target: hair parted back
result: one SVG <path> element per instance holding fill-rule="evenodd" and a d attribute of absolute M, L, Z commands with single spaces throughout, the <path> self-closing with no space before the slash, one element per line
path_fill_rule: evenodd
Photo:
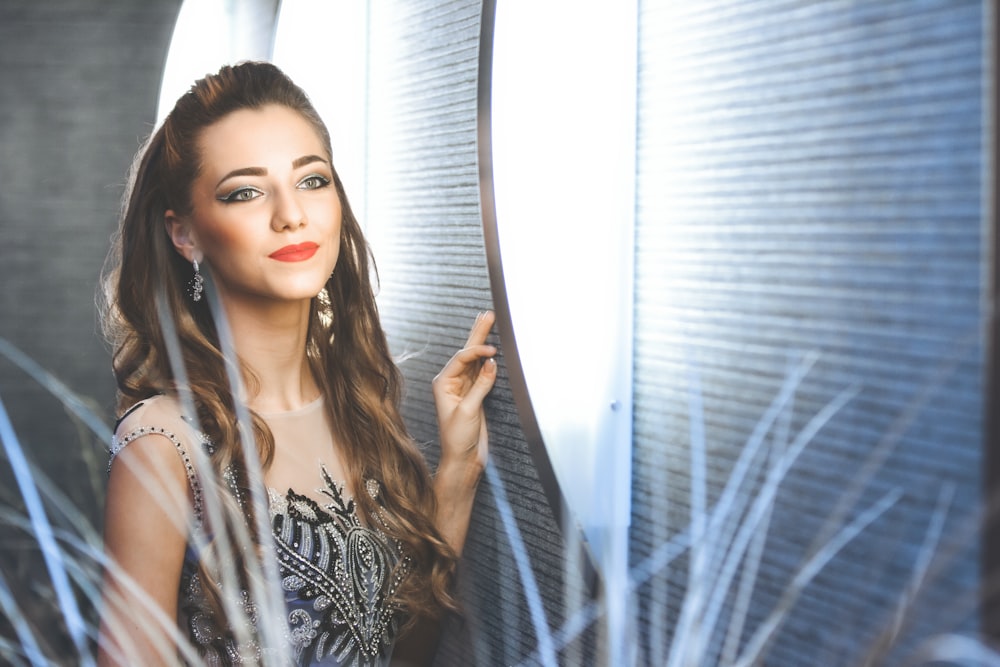
<path fill-rule="evenodd" d="M 232 465 L 242 488 L 249 483 L 239 441 L 233 392 L 226 379 L 226 365 L 207 298 L 194 303 L 185 292 L 193 273 L 191 265 L 176 251 L 166 231 L 164 212 L 191 213 L 191 187 L 202 166 L 198 140 L 204 130 L 234 111 L 280 105 L 298 112 L 315 128 L 333 165 L 329 133 L 305 93 L 274 65 L 262 62 L 246 62 L 224 68 L 195 82 L 140 151 L 131 172 L 119 227 L 105 271 L 102 310 L 105 333 L 113 346 L 113 367 L 119 390 L 119 410 L 157 394 L 177 392 L 156 303 L 157 293 L 162 294 L 178 335 L 190 387 L 202 428 L 215 444 L 212 462 L 216 475 Z M 332 176 L 342 209 L 340 253 L 332 276 L 312 303 L 307 352 L 312 371 L 322 389 L 353 489 L 364 489 L 367 478 L 382 483 L 378 503 L 366 493 L 355 493 L 356 506 L 366 524 L 377 524 L 400 543 L 411 560 L 411 571 L 397 593 L 397 602 L 412 619 L 456 607 L 450 591 L 456 558 L 433 525 L 435 501 L 425 460 L 406 431 L 399 410 L 402 378 L 389 352 L 375 302 L 369 249 L 335 170 Z M 273 438 L 261 417 L 252 414 L 260 459 L 266 467 L 273 456 Z M 256 382 L 249 368 L 240 367 L 249 386 Z M 270 538 L 254 536 L 258 543 Z"/>

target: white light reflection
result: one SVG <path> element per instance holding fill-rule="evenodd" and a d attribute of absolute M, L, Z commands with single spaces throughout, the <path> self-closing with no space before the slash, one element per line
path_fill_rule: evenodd
<path fill-rule="evenodd" d="M 328 0 L 320 3 L 310 0 L 282 0 L 275 36 L 272 61 L 306 91 L 330 132 L 335 166 L 347 192 L 354 214 L 363 225 L 366 220 L 366 201 L 367 99 L 368 3 L 355 0 Z"/>
<path fill-rule="evenodd" d="M 208 73 L 217 71 L 223 64 L 233 64 L 242 60 L 269 60 L 271 55 L 275 22 L 278 10 L 278 0 L 186 0 L 179 11 L 165 65 L 158 102 L 157 125 L 170 112 L 179 97 L 187 91 L 193 82 Z"/>
<path fill-rule="evenodd" d="M 196 80 L 226 64 L 234 64 L 244 60 L 262 60 L 274 62 L 305 90 L 330 131 L 335 165 L 347 192 L 356 217 L 363 222 L 366 218 L 366 178 L 368 19 L 369 3 L 355 0 L 215 0 L 186 0 L 181 7 L 174 30 L 161 84 L 157 118 L 158 125 L 178 99 Z"/>
<path fill-rule="evenodd" d="M 497 2 L 492 77 L 492 152 L 496 217 L 506 291 L 520 359 L 533 411 L 563 495 L 586 535 L 602 575 L 607 597 L 610 664 L 623 664 L 627 581 L 627 534 L 630 517 L 632 423 L 632 298 L 634 242 L 637 1 L 608 3 L 594 0 L 582 3 Z"/>

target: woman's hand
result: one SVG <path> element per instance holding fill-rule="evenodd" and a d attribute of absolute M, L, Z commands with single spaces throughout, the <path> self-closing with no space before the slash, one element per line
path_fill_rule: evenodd
<path fill-rule="evenodd" d="M 492 358 L 496 353 L 496 347 L 484 343 L 496 318 L 491 311 L 478 316 L 464 348 L 456 353 L 435 378 L 432 384 L 440 432 L 441 455 L 434 483 L 438 506 L 436 524 L 442 535 L 456 553 L 460 555 L 465 540 L 477 485 L 488 458 L 488 437 L 483 401 L 495 382 L 497 372 L 496 361 Z"/>
<path fill-rule="evenodd" d="M 441 451 L 441 466 L 458 464 L 473 465 L 480 473 L 486 462 L 488 450 L 488 439 L 483 401 L 495 382 L 497 372 L 496 361 L 492 358 L 496 353 L 496 347 L 484 343 L 495 321 L 494 313 L 488 310 L 477 317 L 464 347 L 455 354 L 434 379 L 432 385 L 440 433 Z"/>

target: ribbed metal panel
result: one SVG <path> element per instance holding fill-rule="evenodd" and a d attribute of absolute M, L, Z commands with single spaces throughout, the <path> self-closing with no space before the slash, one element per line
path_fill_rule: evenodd
<path fill-rule="evenodd" d="M 415 438 L 426 443 L 429 459 L 437 459 L 437 430 L 429 382 L 456 349 L 461 347 L 477 311 L 492 307 L 480 215 L 476 141 L 476 96 L 481 3 L 476 1 L 394 1 L 371 3 L 371 51 L 369 100 L 368 229 L 381 276 L 380 310 L 395 353 L 407 359 L 401 364 L 407 380 L 406 420 Z M 462 582 L 465 618 L 448 630 L 435 665 L 483 665 L 516 664 L 536 649 L 536 637 L 511 549 L 498 514 L 494 489 L 482 482 L 463 561 Z M 499 380 L 487 403 L 491 434 L 491 450 L 536 577 L 550 626 L 562 623 L 564 596 L 583 589 L 582 574 L 562 562 L 564 547 L 559 528 L 548 505 L 523 438 L 501 355 Z"/>
<path fill-rule="evenodd" d="M 815 350 L 820 359 L 797 392 L 789 424 L 792 435 L 843 388 L 856 384 L 859 394 L 822 429 L 782 486 L 747 623 L 751 628 L 773 609 L 829 515 L 881 441 L 896 433 L 900 436 L 847 519 L 890 489 L 902 489 L 902 499 L 826 568 L 793 607 L 767 658 L 767 665 L 857 664 L 887 620 L 909 578 L 940 490 L 952 484 L 956 494 L 940 552 L 957 549 L 913 606 L 911 623 L 897 643 L 908 646 L 934 632 L 973 627 L 977 574 L 974 522 L 979 500 L 982 435 L 983 149 L 989 145 L 983 125 L 983 2 L 759 2 L 719 1 L 695 3 L 641 2 L 636 287 L 635 444 L 631 562 L 640 563 L 689 521 L 690 379 L 697 376 L 704 400 L 710 500 L 718 494 L 745 442 L 796 360 Z M 686 564 L 680 560 L 643 586 L 637 601 L 643 657 L 653 661 L 667 649 L 686 585 Z"/>
<path fill-rule="evenodd" d="M 128 166 L 141 140 L 152 130 L 159 77 L 180 0 L 159 0 L 147 3 L 74 1 L 42 3 L 0 2 L 0 259 L 0 335 L 51 372 L 74 391 L 91 400 L 97 413 L 113 414 L 114 381 L 110 371 L 110 357 L 97 326 L 94 301 L 101 269 L 117 219 Z M 41 471 L 50 476 L 97 523 L 100 516 L 105 443 L 95 442 L 70 420 L 58 400 L 6 360 L 0 358 L 0 394 L 23 446 Z M 6 566 L 12 542 L 6 541 L 0 557 Z M 25 578 L 9 569 L 4 575 L 9 582 Z M 94 482 L 82 472 L 89 466 Z"/>

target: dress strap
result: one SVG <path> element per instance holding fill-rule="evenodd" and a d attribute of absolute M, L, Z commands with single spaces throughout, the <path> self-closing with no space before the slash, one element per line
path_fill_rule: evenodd
<path fill-rule="evenodd" d="M 144 405 L 145 401 L 139 401 L 127 409 L 116 421 L 114 427 L 116 431 L 125 419 L 131 414 Z"/>

